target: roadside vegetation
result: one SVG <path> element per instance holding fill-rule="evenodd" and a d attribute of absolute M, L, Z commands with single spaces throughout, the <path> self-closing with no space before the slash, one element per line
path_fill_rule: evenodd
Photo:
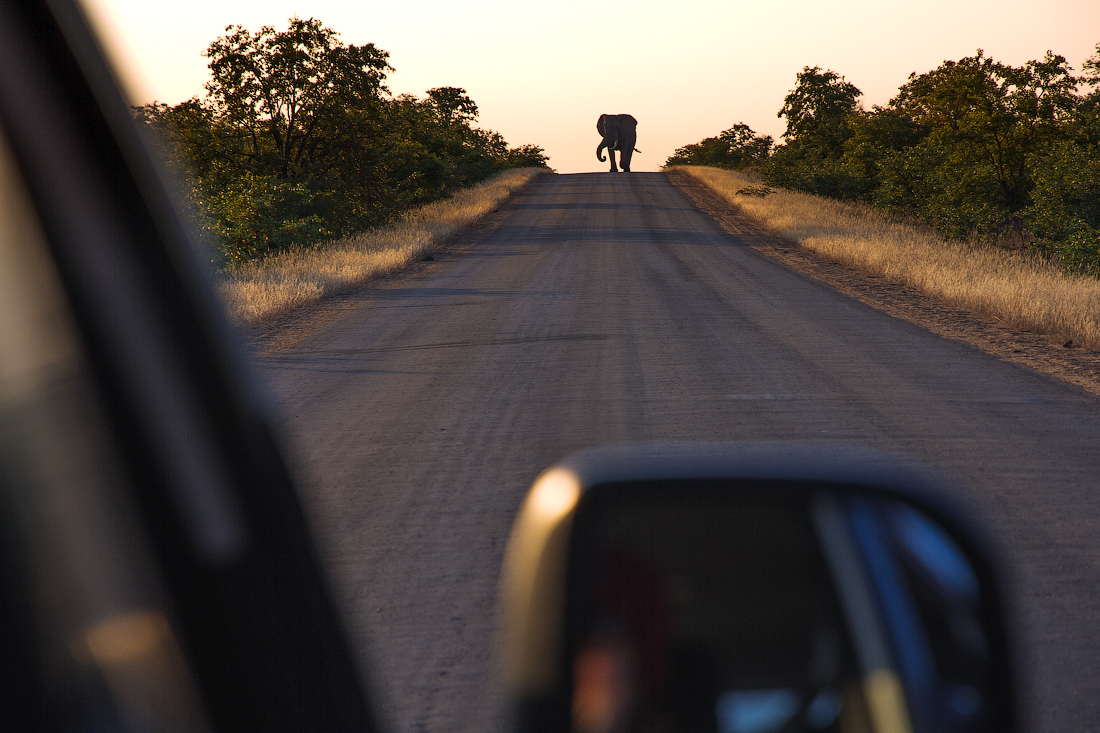
<path fill-rule="evenodd" d="M 1047 335 L 1091 349 L 1100 349 L 1100 279 L 1070 272 L 1050 260 L 1023 250 L 1009 250 L 988 244 L 945 239 L 926 224 L 902 221 L 896 216 L 862 202 L 846 202 L 787 189 L 771 190 L 755 172 L 724 170 L 711 167 L 684 166 L 684 170 L 772 230 L 811 251 L 856 270 L 908 286 L 924 294 L 990 317 L 1008 326 Z"/>
<path fill-rule="evenodd" d="M 545 167 L 548 159 L 537 145 L 510 147 L 499 133 L 474 127 L 479 108 L 462 87 L 433 88 L 422 97 L 390 94 L 384 82 L 391 68 L 387 52 L 371 44 L 347 45 L 319 21 L 291 18 L 284 32 L 267 25 L 254 33 L 241 26 L 231 26 L 205 50 L 211 73 L 205 94 L 172 106 L 157 102 L 134 109 L 135 116 L 165 144 L 168 163 L 184 186 L 187 209 L 211 246 L 214 265 L 238 283 L 251 264 L 260 262 L 255 271 L 271 272 L 280 262 L 310 258 L 321 271 L 351 268 L 345 255 L 356 234 L 401 221 L 393 231 L 405 231 L 410 224 L 401 218 L 414 208 L 446 199 L 507 169 Z M 308 279 L 297 286 L 305 294 L 328 288 Z M 356 244 L 357 251 L 377 251 L 376 245 Z M 258 304 L 247 312 L 259 312 L 268 306 Z M 346 282 L 358 281 L 360 275 L 346 275 Z M 407 244 L 389 248 L 404 253 Z"/>
<path fill-rule="evenodd" d="M 757 172 L 765 185 L 866 205 L 859 217 L 872 216 L 867 206 L 892 216 L 922 221 L 942 238 L 935 246 L 957 259 L 979 262 L 966 270 L 1003 267 L 994 263 L 1042 260 L 1067 273 L 1100 278 L 1100 45 L 1078 75 L 1062 56 L 1048 52 L 1045 58 L 1016 67 L 994 61 L 981 52 L 910 77 L 887 106 L 859 107 L 860 90 L 835 71 L 806 66 L 777 115 L 788 125 L 780 144 L 740 123 L 714 137 L 678 149 L 665 165 L 701 165 Z M 906 249 L 891 249 L 877 258 L 908 256 Z M 1025 251 L 1033 258 L 1011 256 L 993 249 Z M 870 258 L 876 245 L 868 243 L 865 249 Z"/>
<path fill-rule="evenodd" d="M 504 171 L 484 182 L 459 192 L 448 199 L 430 204 L 409 213 L 397 222 L 351 237 L 327 243 L 322 247 L 290 249 L 270 255 L 258 261 L 240 264 L 227 269 L 219 283 L 222 298 L 232 319 L 250 325 L 299 307 L 314 303 L 326 296 L 361 285 L 371 278 L 391 273 L 415 261 L 431 255 L 439 243 L 496 208 L 504 199 L 535 176 L 546 172 L 546 168 L 521 168 Z"/>

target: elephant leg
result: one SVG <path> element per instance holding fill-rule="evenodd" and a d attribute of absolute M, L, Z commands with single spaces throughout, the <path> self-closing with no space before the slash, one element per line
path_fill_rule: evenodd
<path fill-rule="evenodd" d="M 608 148 L 608 156 L 610 160 L 610 172 L 614 173 L 618 172 L 618 168 L 616 164 L 616 150 L 613 148 Z"/>
<path fill-rule="evenodd" d="M 630 162 L 634 152 L 634 148 L 637 138 L 633 130 L 627 130 L 625 134 L 621 134 L 619 139 L 621 149 L 620 164 L 624 172 L 630 172 Z"/>

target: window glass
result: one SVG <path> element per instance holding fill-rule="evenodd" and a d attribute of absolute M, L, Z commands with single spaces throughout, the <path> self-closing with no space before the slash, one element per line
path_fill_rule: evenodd
<path fill-rule="evenodd" d="M 3 630 L 5 647 L 22 651 L 4 661 L 5 672 L 16 675 L 61 729 L 203 730 L 203 719 L 159 586 L 157 572 L 130 501 L 130 491 L 99 401 L 44 234 L 0 129 L 0 519 L 0 565 L 3 569 Z"/>

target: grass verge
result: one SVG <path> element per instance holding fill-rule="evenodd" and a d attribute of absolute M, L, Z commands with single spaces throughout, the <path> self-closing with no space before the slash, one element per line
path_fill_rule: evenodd
<path fill-rule="evenodd" d="M 428 254 L 448 237 L 492 211 L 512 193 L 546 170 L 539 167 L 507 170 L 476 186 L 459 192 L 449 199 L 431 204 L 411 212 L 395 224 L 312 248 L 277 254 L 254 263 L 229 270 L 219 278 L 218 289 L 230 317 L 239 323 L 250 325 L 318 301 L 323 297 L 360 286 L 371 278 L 391 273 Z"/>
<path fill-rule="evenodd" d="M 869 207 L 781 189 L 763 196 L 738 193 L 746 188 L 762 189 L 759 178 L 743 173 L 699 166 L 678 167 L 772 230 L 819 255 L 866 274 L 896 282 L 929 296 L 996 320 L 1011 328 L 1038 333 L 1094 350 L 1100 349 L 1100 281 L 1087 277 L 1070 275 L 1028 254 L 947 241 L 919 227 L 899 222 Z"/>

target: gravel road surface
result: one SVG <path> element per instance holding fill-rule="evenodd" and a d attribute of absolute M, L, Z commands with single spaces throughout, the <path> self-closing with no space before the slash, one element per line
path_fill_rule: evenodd
<path fill-rule="evenodd" d="M 508 215 L 495 233 L 463 254 L 442 256 L 414 279 L 362 291 L 342 301 L 342 309 L 295 344 L 256 356 L 258 371 L 271 388 L 288 447 L 297 465 L 348 622 L 370 660 L 375 685 L 396 733 L 491 731 L 500 727 L 492 679 L 495 592 L 502 552 L 515 510 L 535 475 L 555 460 L 582 447 L 628 441 L 698 439 L 830 439 L 896 451 L 956 476 L 966 488 L 962 500 L 982 511 L 1014 570 L 1015 609 L 1027 673 L 1030 727 L 1041 732 L 1100 730 L 1100 397 L 889 316 L 780 265 L 721 230 L 660 173 L 545 175 L 508 204 Z"/>

